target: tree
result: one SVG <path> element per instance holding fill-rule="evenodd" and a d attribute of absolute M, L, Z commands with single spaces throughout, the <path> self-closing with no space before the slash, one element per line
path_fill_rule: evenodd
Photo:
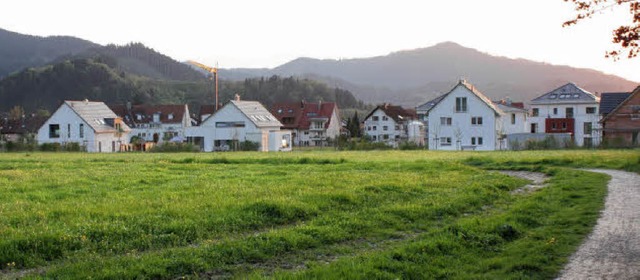
<path fill-rule="evenodd" d="M 612 31 L 613 35 L 612 42 L 621 46 L 620 50 L 607 51 L 605 57 L 617 60 L 624 51 L 622 49 L 626 49 L 628 58 L 635 58 L 640 52 L 640 0 L 563 0 L 574 4 L 577 13 L 576 17 L 563 23 L 563 27 L 574 25 L 586 18 L 590 18 L 594 15 L 614 8 L 627 7 L 632 17 L 632 22 L 627 25 L 623 25 Z"/>
<path fill-rule="evenodd" d="M 17 106 L 12 107 L 9 112 L 9 118 L 14 120 L 18 120 L 23 118 L 24 116 L 24 110 L 21 106 L 15 105 Z"/>

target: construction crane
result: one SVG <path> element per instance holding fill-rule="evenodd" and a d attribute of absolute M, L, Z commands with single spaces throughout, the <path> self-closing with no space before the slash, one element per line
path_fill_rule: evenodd
<path fill-rule="evenodd" d="M 218 111 L 219 101 L 218 96 L 218 76 L 217 72 L 218 72 L 217 66 L 215 67 L 211 67 L 197 62 L 189 59 L 188 63 L 194 66 L 204 70 L 211 74 L 214 81 L 215 97 L 215 103 L 214 107 L 216 112 Z"/>

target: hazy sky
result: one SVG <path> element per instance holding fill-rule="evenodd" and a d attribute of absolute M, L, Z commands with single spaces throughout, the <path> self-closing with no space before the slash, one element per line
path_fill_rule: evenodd
<path fill-rule="evenodd" d="M 93 1 L 89 0 L 10 0 L 3 3 L 0 12 L 0 28 L 33 35 L 68 35 L 83 38 L 100 44 L 140 42 L 180 61 L 192 59 L 208 64 L 218 63 L 220 68 L 255 67 L 274 67 L 301 56 L 317 58 L 354 58 L 384 55 L 395 51 L 427 47 L 445 41 L 451 41 L 494 55 L 534 60 L 552 64 L 591 68 L 640 82 L 640 58 L 615 62 L 604 58 L 605 51 L 615 48 L 611 41 L 611 30 L 630 19 L 626 10 L 613 10 L 570 28 L 561 28 L 562 23 L 573 16 L 573 6 L 561 0 L 477 0 L 421 1 L 387 0 L 383 1 L 335 0 L 310 1 L 300 0 L 209 0 L 156 1 L 130 0 Z"/>

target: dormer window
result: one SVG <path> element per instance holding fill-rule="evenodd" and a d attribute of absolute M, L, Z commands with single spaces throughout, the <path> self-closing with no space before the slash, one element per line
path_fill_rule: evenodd
<path fill-rule="evenodd" d="M 173 113 L 169 113 L 171 114 L 167 114 L 169 115 L 167 116 L 169 120 L 173 120 L 174 116 Z"/>
<path fill-rule="evenodd" d="M 138 121 L 142 120 L 142 115 L 140 114 L 136 114 L 136 118 Z"/>

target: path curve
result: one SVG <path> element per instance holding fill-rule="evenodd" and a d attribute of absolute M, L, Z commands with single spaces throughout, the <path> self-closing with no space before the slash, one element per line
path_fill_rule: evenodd
<path fill-rule="evenodd" d="M 610 175 L 611 179 L 608 184 L 608 192 L 605 203 L 605 207 L 592 232 L 570 259 L 568 264 L 560 274 L 560 279 L 640 279 L 640 174 L 613 170 L 587 169 L 586 171 L 596 172 Z"/>

